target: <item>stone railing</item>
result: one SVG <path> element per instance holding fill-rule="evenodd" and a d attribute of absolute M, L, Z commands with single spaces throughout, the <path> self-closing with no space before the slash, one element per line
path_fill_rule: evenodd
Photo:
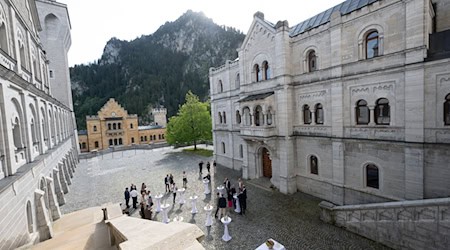
<path fill-rule="evenodd" d="M 0 50 L 0 65 L 2 65 L 10 70 L 15 70 L 16 65 L 16 61 L 1 49 Z"/>
<path fill-rule="evenodd" d="M 436 199 L 380 203 L 358 205 L 336 206 L 328 202 L 323 201 L 319 205 L 321 212 L 320 218 L 326 222 L 343 228 L 396 249 L 450 249 L 450 198 L 442 198 Z"/>
<path fill-rule="evenodd" d="M 272 126 L 241 126 L 240 129 L 240 134 L 246 136 L 266 137 L 275 136 L 277 135 L 277 131 L 276 127 Z"/>

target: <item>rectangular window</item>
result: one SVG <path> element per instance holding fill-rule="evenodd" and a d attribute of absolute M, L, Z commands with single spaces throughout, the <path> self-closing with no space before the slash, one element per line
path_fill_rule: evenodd
<path fill-rule="evenodd" d="M 50 78 L 54 78 L 53 70 L 49 70 L 49 74 Z"/>

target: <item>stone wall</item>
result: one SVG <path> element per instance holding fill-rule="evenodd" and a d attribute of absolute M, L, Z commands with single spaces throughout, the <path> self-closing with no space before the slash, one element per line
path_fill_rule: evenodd
<path fill-rule="evenodd" d="M 336 206 L 327 202 L 321 202 L 319 205 L 321 209 L 321 219 L 326 222 L 338 226 L 396 249 L 450 249 L 450 198 L 407 201 L 370 204 L 362 205 Z"/>

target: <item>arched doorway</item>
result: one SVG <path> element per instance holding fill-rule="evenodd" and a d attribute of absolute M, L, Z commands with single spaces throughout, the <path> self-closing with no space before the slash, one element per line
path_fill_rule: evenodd
<path fill-rule="evenodd" d="M 266 177 L 271 178 L 272 176 L 272 161 L 269 156 L 270 155 L 269 152 L 266 148 L 262 148 L 262 158 L 263 176 Z"/>

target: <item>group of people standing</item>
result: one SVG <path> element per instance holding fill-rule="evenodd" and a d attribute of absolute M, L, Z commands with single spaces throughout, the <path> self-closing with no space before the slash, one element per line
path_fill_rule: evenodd
<path fill-rule="evenodd" d="M 151 219 L 152 210 L 153 202 L 150 190 L 147 190 L 147 186 L 143 183 L 142 183 L 140 192 L 141 196 L 140 208 L 141 210 L 141 217 L 147 219 Z M 126 187 L 124 193 L 124 195 L 126 203 L 126 208 L 129 209 L 130 207 L 129 202 L 131 197 L 132 201 L 132 205 L 134 209 L 137 209 L 138 199 L 139 194 L 137 190 L 136 185 L 132 184 L 131 183 L 130 188 Z"/>
<path fill-rule="evenodd" d="M 226 198 L 224 193 L 217 192 L 218 199 L 217 197 L 217 208 L 215 213 L 215 217 L 220 219 L 227 214 L 227 208 L 230 209 L 232 208 L 236 209 L 236 201 L 233 196 L 237 194 L 238 200 L 241 208 L 239 214 L 245 215 L 247 195 L 246 187 L 245 186 L 240 178 L 238 178 L 238 189 L 236 190 L 235 186 L 231 184 L 230 180 L 227 178 L 225 178 L 223 184 L 225 188 L 226 192 Z M 219 216 L 218 218 L 218 214 L 219 212 Z"/>
<path fill-rule="evenodd" d="M 225 177 L 223 184 L 226 191 L 217 193 L 217 208 L 214 216 L 219 219 L 227 214 L 227 209 L 236 208 L 236 199 L 234 199 L 235 194 L 240 205 L 240 213 L 245 215 L 246 207 L 247 193 L 246 188 L 241 179 L 238 178 L 237 190 L 234 184 L 233 186 L 229 179 Z M 140 192 L 141 196 L 140 208 L 141 217 L 147 219 L 151 219 L 153 202 L 150 190 L 148 190 L 146 184 L 142 183 Z M 135 185 L 131 183 L 130 188 L 126 187 L 124 193 L 127 211 L 130 207 L 129 202 L 132 198 L 132 208 L 137 209 L 139 193 Z M 176 195 L 178 190 L 173 175 L 170 173 L 164 177 L 165 193 L 173 193 L 173 202 L 175 205 Z M 187 188 L 187 184 L 188 182 L 186 172 L 183 170 L 182 178 L 183 188 Z M 211 164 L 208 160 L 206 166 L 208 173 L 203 179 L 211 180 L 210 172 Z M 199 174 L 202 175 L 202 173 L 204 162 L 200 160 L 199 167 Z M 216 167 L 216 163 L 214 160 L 211 166 Z M 219 217 L 217 215 L 220 211 Z"/>

